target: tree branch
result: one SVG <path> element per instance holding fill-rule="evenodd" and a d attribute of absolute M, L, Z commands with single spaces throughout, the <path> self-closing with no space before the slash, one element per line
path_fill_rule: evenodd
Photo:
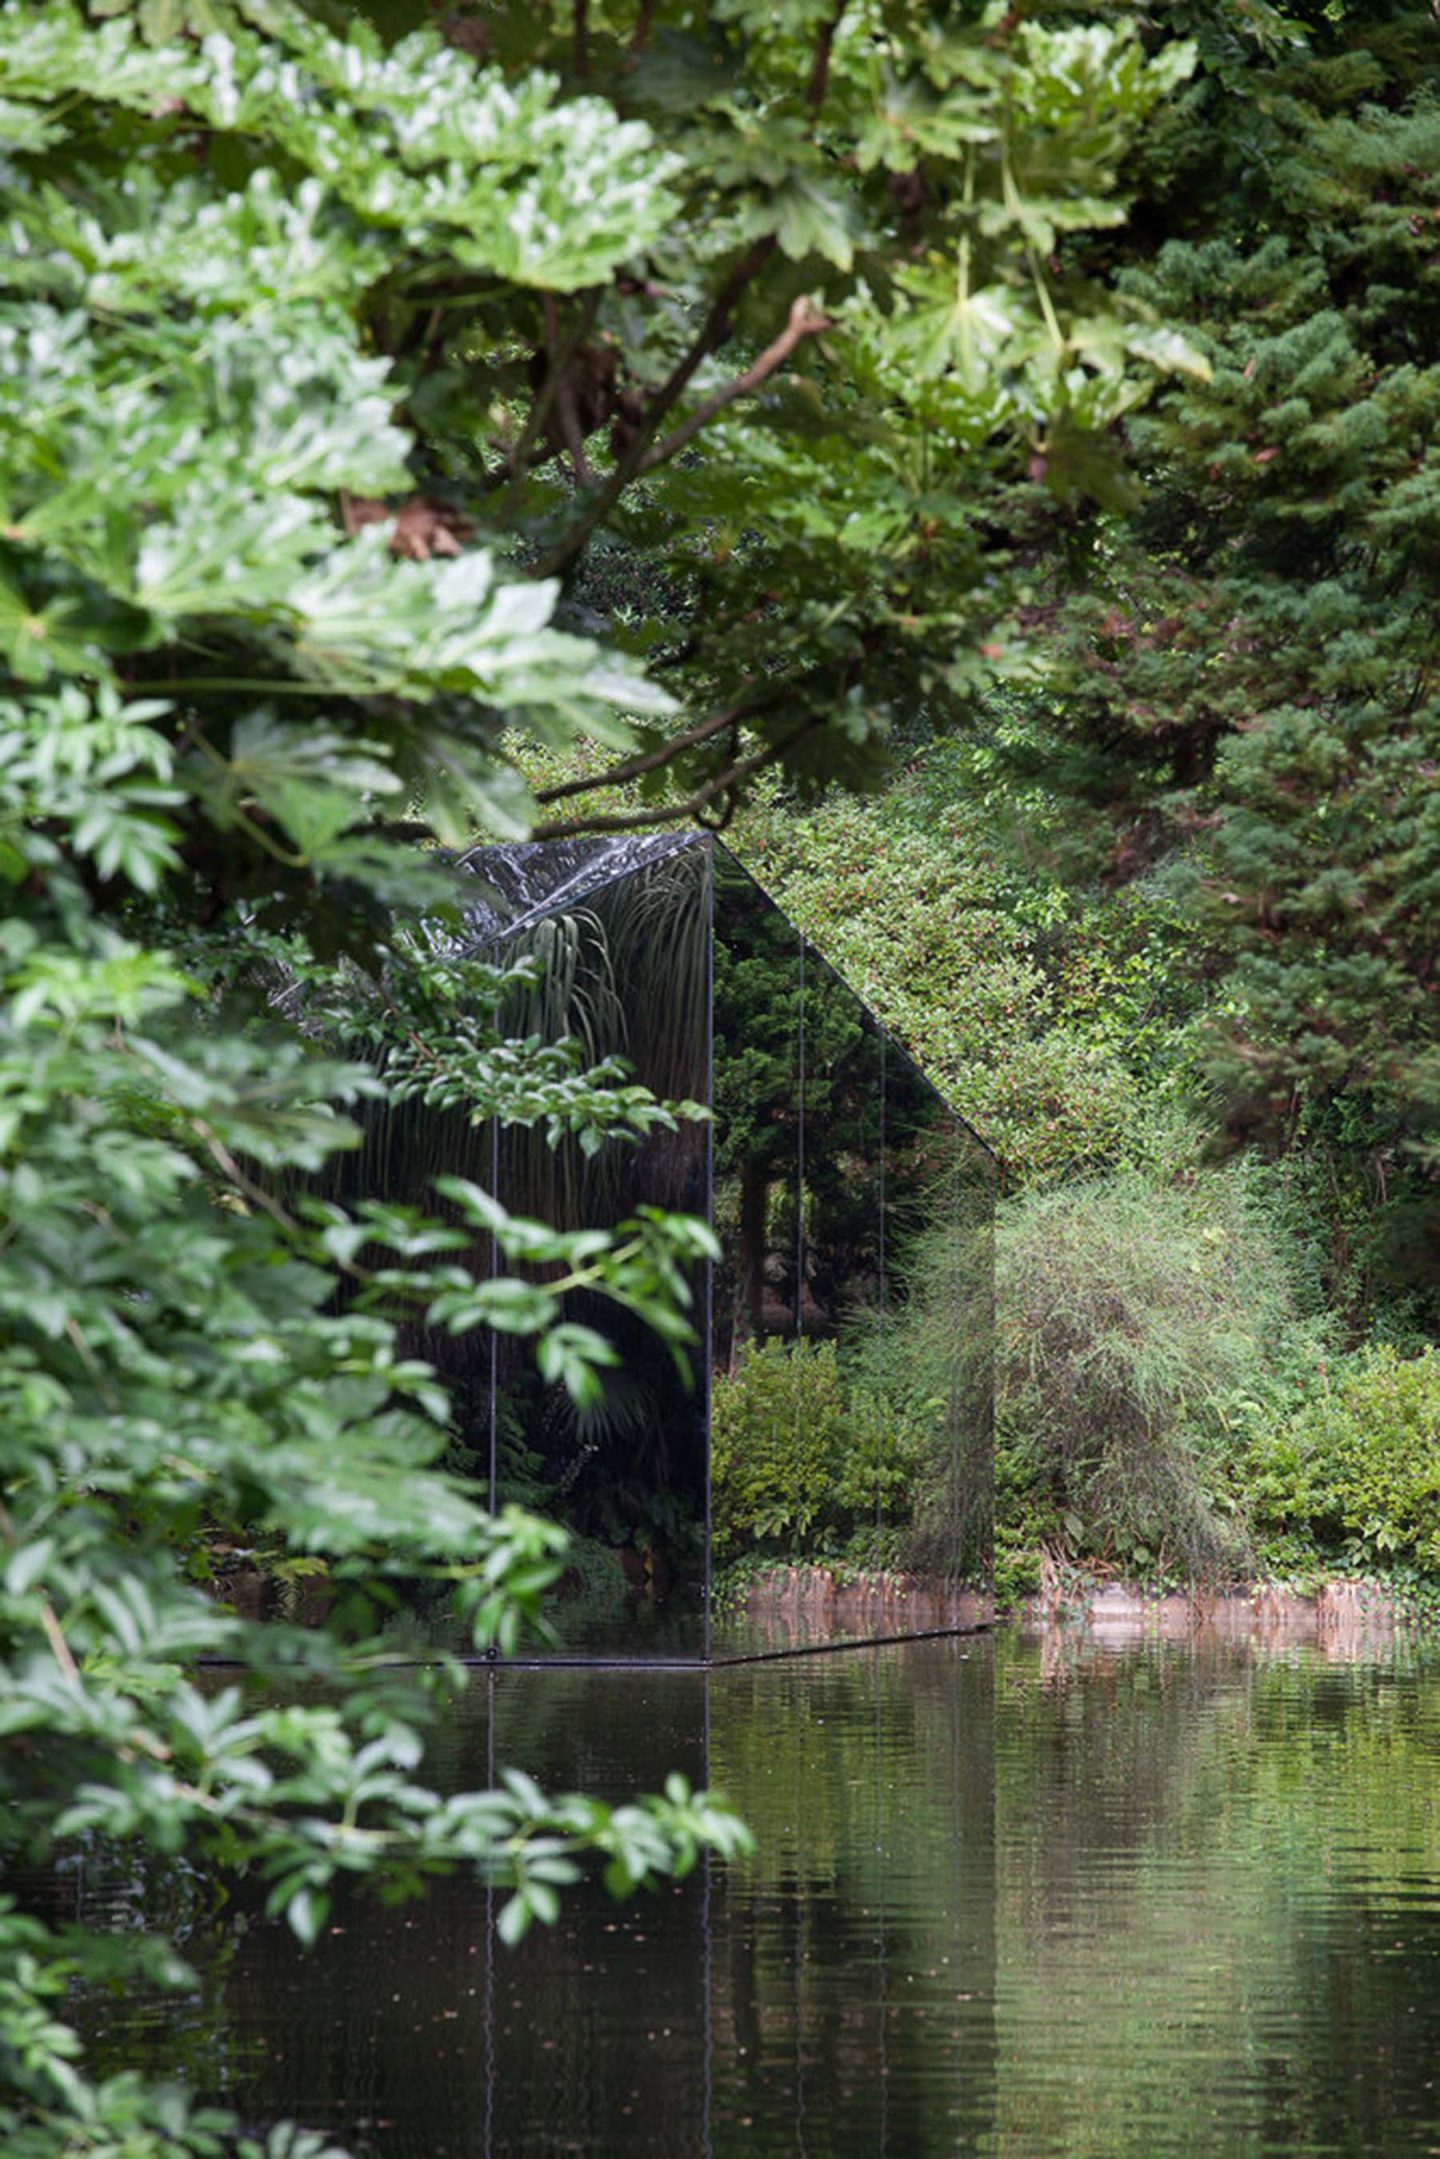
<path fill-rule="evenodd" d="M 556 383 L 554 401 L 561 432 L 577 484 L 583 487 L 594 485 L 595 476 L 585 453 L 583 432 L 580 425 L 569 364 L 579 349 L 578 341 L 572 344 L 562 360 L 557 311 L 553 295 L 546 293 L 542 301 L 549 366 Z"/>
<path fill-rule="evenodd" d="M 637 56 L 644 48 L 648 40 L 652 26 L 655 8 L 655 0 L 642 0 L 627 48 L 630 55 Z"/>
<path fill-rule="evenodd" d="M 702 329 L 668 380 L 655 395 L 634 438 L 580 518 L 531 571 L 536 578 L 549 577 L 564 569 L 583 549 L 592 534 L 640 472 L 659 426 L 683 393 L 693 375 L 723 335 L 736 300 L 768 260 L 777 243 L 774 234 L 762 236 L 735 267 L 708 312 Z"/>
<path fill-rule="evenodd" d="M 761 353 L 751 367 L 712 394 L 694 413 L 646 456 L 639 470 L 645 475 L 673 457 L 724 408 L 742 396 L 748 395 L 781 367 L 804 338 L 819 334 L 833 326 L 830 318 L 814 307 L 809 297 L 801 295 L 792 304 L 786 329 Z"/>
<path fill-rule="evenodd" d="M 639 754 L 594 777 L 563 782 L 537 792 L 535 799 L 542 805 L 629 782 L 676 760 L 685 753 L 737 725 L 746 717 L 774 701 L 774 692 L 761 699 L 741 700 L 646 753 Z"/>
<path fill-rule="evenodd" d="M 512 487 L 517 487 L 531 460 L 533 449 L 548 416 L 570 362 L 592 326 L 600 304 L 601 288 L 595 287 L 589 291 L 569 335 L 552 350 L 547 337 L 546 350 L 548 363 L 544 379 L 537 390 L 519 437 L 505 455 L 505 468 Z M 546 295 L 547 308 L 553 309 L 553 301 Z"/>
<path fill-rule="evenodd" d="M 811 715 L 773 745 L 733 763 L 680 802 L 647 811 L 585 817 L 551 822 L 536 827 L 532 837 L 538 840 L 563 838 L 583 834 L 603 834 L 639 830 L 697 816 L 718 797 L 726 794 L 763 767 L 778 760 L 805 735 L 824 722 L 819 717 Z"/>
<path fill-rule="evenodd" d="M 818 119 L 825 97 L 834 42 L 848 0 L 839 0 L 833 13 L 821 27 L 819 32 L 806 94 L 806 104 L 813 120 Z"/>

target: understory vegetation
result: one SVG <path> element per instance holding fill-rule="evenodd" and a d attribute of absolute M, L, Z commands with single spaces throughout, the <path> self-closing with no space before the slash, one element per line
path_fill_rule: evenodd
<path fill-rule="evenodd" d="M 1040 1587 L 1043 1561 L 1165 1585 L 1275 1578 L 1306 1588 L 1328 1573 L 1371 1575 L 1427 1602 L 1440 1582 L 1440 1389 L 1431 1287 L 1395 1261 L 1425 1195 L 1425 1181 L 1404 1158 L 1390 1158 L 1401 1196 L 1386 1210 L 1375 1167 L 1302 1118 L 1284 1146 L 1232 1154 L 1217 1143 L 1215 1098 L 1202 1062 L 1217 1003 L 1167 872 L 1114 892 L 1064 875 L 1052 852 L 994 845 L 974 798 L 950 792 L 959 752 L 920 753 L 886 797 L 799 813 L 778 800 L 756 802 L 736 838 L 743 855 L 1001 1155 L 1004 1177 L 996 1224 L 996 1586 L 1002 1602 Z M 912 1413 L 927 1327 L 922 1245 L 913 1297 L 890 1360 L 907 1374 L 910 1404 L 863 1389 L 864 1322 L 827 1352 L 770 1344 L 717 1390 L 718 1510 L 737 1549 L 846 1568 L 905 1564 L 906 1530 L 928 1455 Z M 763 1468 L 757 1439 L 744 1469 L 746 1433 L 768 1418 L 772 1449 Z M 877 1461 L 887 1465 L 882 1511 L 872 1505 Z"/>
<path fill-rule="evenodd" d="M 723 829 L 999 1157 L 1001 1583 L 1023 1585 L 1047 1550 L 1127 1570 L 1384 1565 L 1433 1580 L 1440 1256 L 1440 697 L 1433 668 L 1440 583 L 1440 122 L 1431 9 L 1415 0 L 1174 0 L 1147 10 L 929 0 L 371 0 L 11 0 L 0 14 L 0 1860 L 0 2142 L 15 2159 L 318 2159 L 326 2139 L 212 2110 L 205 2091 L 88 2059 L 72 2005 L 106 1984 L 193 1984 L 176 1944 L 66 1924 L 56 1855 L 90 1846 L 138 1868 L 244 1871 L 266 1916 L 312 1943 L 350 1885 L 401 1898 L 454 1871 L 499 1888 L 506 1940 L 547 1919 L 586 1864 L 618 1895 L 748 1846 L 724 1801 L 683 1782 L 615 1807 L 502 1769 L 490 1790 L 438 1789 L 424 1760 L 462 1669 L 399 1670 L 385 1623 L 415 1590 L 456 1596 L 472 1652 L 514 1647 L 567 1566 L 562 1532 L 519 1505 L 492 1512 L 464 1433 L 492 1357 L 561 1404 L 572 1458 L 617 1369 L 658 1354 L 679 1391 L 699 1332 L 691 1284 L 716 1247 L 699 1184 L 622 1220 L 572 1219 L 556 1163 L 683 1137 L 705 1111 L 586 1047 L 519 1031 L 557 984 L 466 960 L 469 846 L 696 822 Z M 990 1351 L 989 1316 L 956 1305 L 974 1234 L 911 1220 L 883 1368 L 841 1303 L 857 1273 L 841 1176 L 830 1177 L 832 1344 L 738 1354 L 717 1403 L 731 1544 L 901 1566 L 933 1556 L 957 1519 L 933 1446 Z M 389 1111 L 417 1104 L 535 1157 L 533 1213 L 428 1161 L 397 1198 L 366 1151 Z M 767 1330 L 766 1181 L 792 1111 L 758 1044 L 752 1127 L 729 1120 L 747 1260 L 735 1310 Z M 288 1597 L 321 1583 L 314 1625 L 225 1594 L 231 1566 L 254 1554 Z M 782 1485 L 756 1471 L 745 1437 L 784 1414 L 794 1441 Z M 833 1104 L 862 1133 L 874 1089 Z M 794 1332 L 815 1288 L 794 1265 Z"/>

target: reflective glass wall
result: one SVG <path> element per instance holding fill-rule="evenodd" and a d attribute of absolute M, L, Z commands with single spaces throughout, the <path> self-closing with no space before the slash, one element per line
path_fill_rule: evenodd
<path fill-rule="evenodd" d="M 673 835 L 480 851 L 465 860 L 477 888 L 469 950 L 488 960 L 532 959 L 536 968 L 502 1016 L 509 1035 L 580 1042 L 587 1064 L 616 1055 L 657 1095 L 712 1105 L 713 1120 L 586 1150 L 535 1129 L 481 1127 L 425 1113 L 423 1144 L 411 1112 L 403 1145 L 371 1133 L 365 1174 L 393 1196 L 419 1199 L 422 1168 L 456 1170 L 492 1190 L 507 1210 L 565 1228 L 616 1226 L 645 1204 L 710 1217 L 724 1256 L 692 1281 L 696 1345 L 685 1362 L 611 1302 L 572 1291 L 565 1317 L 598 1328 L 620 1352 L 598 1405 L 579 1412 L 561 1387 L 543 1382 L 524 1338 L 426 1338 L 414 1344 L 444 1372 L 458 1404 L 460 1456 L 492 1494 L 560 1520 L 572 1534 L 570 1566 L 550 1607 L 559 1657 L 710 1660 L 951 1627 L 983 1618 L 991 1567 L 991 1158 L 859 999 L 716 840 Z M 745 1560 L 752 1586 L 712 1596 L 715 1571 Z M 495 1253 L 475 1250 L 477 1272 L 498 1268 Z"/>
<path fill-rule="evenodd" d="M 490 1451 L 493 1501 L 520 1503 L 563 1523 L 572 1537 L 570 1566 L 549 1608 L 560 1654 L 587 1657 L 704 1657 L 708 1606 L 706 1331 L 709 1269 L 698 1269 L 691 1285 L 699 1340 L 682 1360 L 642 1322 L 601 1296 L 573 1291 L 564 1301 L 566 1319 L 596 1328 L 619 1352 L 597 1405 L 578 1411 L 563 1386 L 543 1382 L 527 1339 L 496 1337 Z M 540 979 L 501 1017 L 513 1036 L 579 1040 L 586 1064 L 620 1056 L 636 1079 L 664 1099 L 708 1102 L 710 1045 L 710 859 L 704 844 L 679 845 L 662 842 L 571 851 L 559 889 L 548 891 L 532 867 L 523 918 L 492 949 L 492 956 L 535 958 Z M 638 1142 L 616 1136 L 589 1153 L 572 1139 L 553 1146 L 544 1128 L 508 1128 L 496 1134 L 492 1188 L 506 1210 L 566 1229 L 615 1228 L 644 1206 L 708 1216 L 710 1129 L 684 1121 Z"/>
<path fill-rule="evenodd" d="M 712 1520 L 716 1560 L 774 1561 L 743 1599 L 727 1598 L 717 1610 L 711 1651 L 720 1657 L 838 1640 L 884 1638 L 983 1618 L 991 1573 L 993 1160 L 856 995 L 722 846 L 714 847 L 714 1219 L 725 1253 L 712 1290 Z"/>

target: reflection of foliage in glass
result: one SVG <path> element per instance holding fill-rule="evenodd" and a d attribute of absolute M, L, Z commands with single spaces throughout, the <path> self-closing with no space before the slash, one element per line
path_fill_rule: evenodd
<path fill-rule="evenodd" d="M 518 1041 L 551 1044 L 579 1036 L 586 1057 L 617 1062 L 655 1095 L 681 1098 L 681 1114 L 640 1134 L 589 1144 L 535 1128 L 502 1128 L 495 1143 L 497 1187 L 517 1211 L 576 1224 L 610 1224 L 642 1203 L 705 1212 L 706 1137 L 689 1110 L 706 1092 L 705 1056 L 708 1039 L 708 848 L 697 842 L 650 861 L 628 859 L 625 849 L 594 848 L 589 886 L 556 911 L 545 913 L 543 884 L 519 927 L 490 946 L 493 953 L 534 968 L 500 1010 L 504 1029 Z M 524 1432 L 529 1457 L 524 1490 L 532 1503 L 559 1515 L 581 1541 L 561 1586 L 564 1624 L 571 1635 L 604 1605 L 620 1615 L 626 1581 L 646 1596 L 666 1597 L 672 1587 L 697 1578 L 703 1561 L 704 1475 L 694 1380 L 622 1316 L 607 1329 L 617 1356 L 592 1399 L 577 1405 L 562 1386 L 543 1386 L 512 1351 L 502 1348 L 496 1373 L 503 1418 Z M 579 1293 L 565 1304 L 571 1323 L 593 1327 L 600 1316 L 592 1298 Z M 500 1491 L 521 1497 L 500 1461 Z M 621 873 L 605 877 L 613 854 Z"/>
<path fill-rule="evenodd" d="M 711 1463 L 714 1549 L 721 1559 L 743 1551 L 789 1556 L 842 1552 L 860 1525 L 887 1526 L 908 1520 L 923 1452 L 919 1434 L 890 1413 L 885 1400 L 846 1381 L 833 1341 L 769 1339 L 749 1346 L 735 1375 L 716 1374 L 711 1385 Z"/>

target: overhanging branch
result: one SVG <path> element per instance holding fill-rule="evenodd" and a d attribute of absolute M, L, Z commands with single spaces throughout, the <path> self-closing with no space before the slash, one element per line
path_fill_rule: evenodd
<path fill-rule="evenodd" d="M 537 792 L 535 799 L 542 805 L 630 782 L 677 760 L 687 752 L 737 726 L 775 701 L 776 691 L 770 691 L 763 697 L 744 698 L 649 751 L 632 757 L 595 776 L 563 782 Z"/>
<path fill-rule="evenodd" d="M 806 295 L 794 300 L 786 327 L 758 357 L 751 367 L 712 394 L 691 416 L 648 453 L 639 469 L 644 475 L 674 457 L 726 406 L 757 389 L 767 378 L 776 372 L 804 339 L 832 328 L 831 319 L 816 308 Z"/>
<path fill-rule="evenodd" d="M 681 801 L 644 811 L 605 814 L 550 822 L 536 827 L 532 836 L 537 840 L 556 839 L 586 834 L 604 835 L 645 829 L 699 817 L 704 810 L 760 770 L 782 757 L 808 733 L 824 722 L 817 716 L 808 717 L 776 742 L 746 758 L 737 760 Z"/>

